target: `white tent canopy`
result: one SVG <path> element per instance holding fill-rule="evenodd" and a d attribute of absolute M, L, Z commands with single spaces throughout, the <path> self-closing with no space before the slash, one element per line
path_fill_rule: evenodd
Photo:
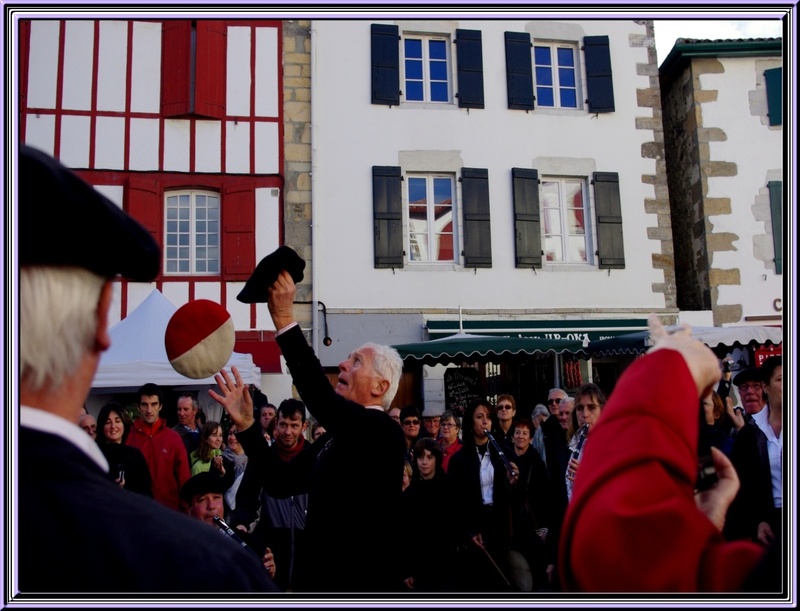
<path fill-rule="evenodd" d="M 216 384 L 213 377 L 198 379 L 189 378 L 177 372 L 170 363 L 166 351 L 164 340 L 166 328 L 177 307 L 173 304 L 159 291 L 154 289 L 150 294 L 136 309 L 110 329 L 111 346 L 102 356 L 92 386 L 93 392 L 106 392 L 112 388 L 119 392 L 129 390 L 134 391 L 143 384 L 149 382 L 181 389 L 196 389 Z M 253 362 L 252 355 L 234 352 L 225 367 L 228 371 L 233 366 L 237 367 L 245 382 L 261 386 L 261 371 Z"/>

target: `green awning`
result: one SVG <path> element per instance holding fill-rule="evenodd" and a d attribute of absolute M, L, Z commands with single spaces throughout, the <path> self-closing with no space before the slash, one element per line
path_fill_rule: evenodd
<path fill-rule="evenodd" d="M 520 337 L 490 336 L 459 333 L 444 338 L 428 341 L 397 345 L 393 346 L 404 360 L 416 360 L 428 365 L 471 362 L 485 362 L 508 356 L 557 354 L 586 354 L 583 342 L 575 340 Z"/>
<path fill-rule="evenodd" d="M 464 320 L 460 327 L 459 320 L 427 320 L 426 325 L 430 340 L 439 339 L 459 332 L 483 335 L 499 335 L 510 337 L 544 339 L 564 339 L 578 341 L 598 341 L 637 331 L 646 331 L 648 327 L 646 318 L 613 319 L 541 320 Z"/>

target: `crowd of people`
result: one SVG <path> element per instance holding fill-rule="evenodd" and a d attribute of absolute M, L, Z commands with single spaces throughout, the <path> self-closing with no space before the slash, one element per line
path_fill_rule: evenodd
<path fill-rule="evenodd" d="M 430 415 L 416 406 L 392 407 L 403 365 L 395 349 L 368 342 L 339 364 L 338 382 L 333 388 L 294 317 L 295 279 L 279 268 L 263 289 L 280 347 L 299 395 L 272 405 L 264 394 L 243 382 L 236 368 L 218 373 L 209 395 L 223 407 L 227 422 L 205 421 L 192 393 L 177 400 L 178 423 L 171 429 L 162 415 L 165 394 L 157 384 L 147 383 L 137 390 L 135 419 L 117 402 L 105 404 L 95 420 L 83 407 L 101 354 L 109 346 L 108 315 L 115 275 L 146 281 L 158 274 L 158 248 L 147 231 L 53 159 L 23 146 L 20 197 L 21 210 L 44 204 L 62 226 L 36 229 L 46 247 L 20 250 L 20 395 L 19 586 L 23 592 L 209 592 L 312 592 L 773 591 L 784 586 L 777 564 L 783 540 L 782 361 L 779 356 L 732 376 L 724 375 L 714 354 L 683 328 L 670 334 L 652 317 L 653 350 L 625 371 L 609 398 L 592 382 L 572 393 L 552 387 L 546 401 L 518 417 L 515 396 L 473 399 L 460 417 L 453 411 Z M 98 220 L 109 243 L 127 247 L 115 257 L 73 220 L 81 211 Z M 70 550 L 73 558 L 57 572 L 41 571 L 39 552 L 53 548 Z M 32 218 L 20 220 L 22 244 L 32 241 Z M 55 203 L 66 199 L 78 207 L 65 218 Z M 729 381 L 738 388 L 742 409 L 729 397 Z M 86 249 L 66 248 L 65 239 L 88 245 Z"/>

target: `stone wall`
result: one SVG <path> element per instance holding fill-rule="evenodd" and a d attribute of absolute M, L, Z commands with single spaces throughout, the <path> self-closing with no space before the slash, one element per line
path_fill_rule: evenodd
<path fill-rule="evenodd" d="M 283 217 L 284 243 L 295 250 L 306 262 L 305 276 L 298 289 L 296 298 L 297 302 L 310 301 L 312 293 L 311 260 L 311 109 L 311 38 L 309 20 L 284 20 L 283 25 L 283 92 L 284 114 L 284 186 Z M 312 309 L 310 305 L 295 307 L 299 322 L 304 329 L 309 329 L 313 323 Z"/>

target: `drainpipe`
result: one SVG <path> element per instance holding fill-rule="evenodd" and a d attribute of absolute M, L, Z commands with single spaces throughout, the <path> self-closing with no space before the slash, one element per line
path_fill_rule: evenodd
<path fill-rule="evenodd" d="M 314 112 L 314 102 L 316 98 L 316 80 L 315 75 L 316 39 L 312 20 L 309 32 L 310 38 L 310 100 L 311 110 L 310 114 L 311 120 L 311 175 L 310 179 L 311 193 L 311 267 L 312 293 L 311 297 L 312 305 L 312 348 L 319 358 L 319 312 L 317 284 L 318 280 L 317 267 L 318 256 L 317 247 L 317 219 L 316 190 L 315 186 L 316 178 L 315 166 L 316 160 L 315 150 L 316 136 L 315 137 L 317 123 Z"/>

